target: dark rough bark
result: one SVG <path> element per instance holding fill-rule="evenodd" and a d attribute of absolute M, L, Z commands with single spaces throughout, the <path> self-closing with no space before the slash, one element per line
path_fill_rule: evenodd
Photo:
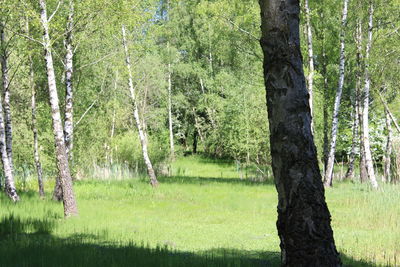
<path fill-rule="evenodd" d="M 41 22 L 43 30 L 43 43 L 45 55 L 45 61 L 47 74 L 49 94 L 53 127 L 53 131 L 55 143 L 56 156 L 59 179 L 62 188 L 64 212 L 65 217 L 73 216 L 78 214 L 78 211 L 73 190 L 72 178 L 70 173 L 67 154 L 66 152 L 65 141 L 59 106 L 59 100 L 56 86 L 55 71 L 54 73 L 53 60 L 51 50 L 51 44 L 49 34 L 48 21 L 45 0 L 39 0 L 40 8 Z"/>
<path fill-rule="evenodd" d="M 281 240 L 282 266 L 342 266 L 334 241 L 330 215 L 324 196 L 324 189 L 318 164 L 317 155 L 311 130 L 311 117 L 309 103 L 309 97 L 306 87 L 299 38 L 299 1 L 287 0 L 260 0 L 262 24 L 262 33 L 261 44 L 264 54 L 264 72 L 270 130 L 270 139 L 273 171 L 279 198 L 277 228 Z"/>

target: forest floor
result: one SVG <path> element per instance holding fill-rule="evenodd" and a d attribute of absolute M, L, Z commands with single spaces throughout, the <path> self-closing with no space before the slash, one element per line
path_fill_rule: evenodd
<path fill-rule="evenodd" d="M 49 182 L 46 187 L 48 194 L 45 200 L 38 199 L 34 182 L 29 183 L 18 204 L 12 204 L 2 193 L 0 197 L 0 266 L 280 266 L 279 241 L 275 225 L 277 197 L 273 182 L 242 179 L 243 174 L 237 172 L 237 167 L 233 162 L 212 160 L 199 156 L 189 156 L 177 160 L 171 167 L 172 176 L 160 178 L 160 186 L 154 189 L 141 179 L 128 179 L 120 181 L 102 181 L 87 179 L 75 182 L 80 217 L 64 220 L 62 216 L 62 204 L 51 201 L 50 193 L 53 185 Z M 327 190 L 327 201 L 331 212 L 336 243 L 346 266 L 400 266 L 400 185 L 386 185 L 374 192 L 367 184 L 349 183 L 336 183 L 335 188 Z"/>

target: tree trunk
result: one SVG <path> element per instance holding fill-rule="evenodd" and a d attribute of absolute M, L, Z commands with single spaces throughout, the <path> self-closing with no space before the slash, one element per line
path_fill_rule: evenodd
<path fill-rule="evenodd" d="M 3 92 L 3 108 L 4 112 L 5 134 L 5 142 L 7 155 L 9 159 L 10 168 L 13 173 L 14 171 L 13 161 L 12 144 L 12 122 L 11 115 L 10 92 L 10 83 L 8 73 L 9 69 L 8 64 L 8 60 L 9 54 L 7 50 L 8 42 L 5 30 L 5 24 L 2 22 L 0 26 L 1 46 L 2 47 L 1 52 L 1 64 L 2 70 Z"/>
<path fill-rule="evenodd" d="M 313 45 L 313 41 L 312 30 L 310 14 L 309 1 L 305 0 L 306 23 L 307 41 L 308 52 L 309 74 L 307 78 L 308 84 L 308 91 L 310 96 L 309 99 L 310 104 L 311 116 L 313 116 L 313 90 L 314 70 L 314 66 Z M 312 125 L 313 127 L 313 122 Z"/>
<path fill-rule="evenodd" d="M 69 167 L 65 144 L 65 141 L 59 106 L 59 100 L 56 86 L 56 82 L 51 51 L 51 44 L 49 34 L 47 13 L 45 0 L 39 0 L 40 6 L 41 23 L 44 31 L 43 39 L 43 43 L 45 55 L 45 59 L 47 74 L 51 109 L 53 126 L 53 131 L 55 142 L 57 166 L 60 183 L 62 188 L 64 211 L 65 217 L 73 216 L 78 214 L 78 211 L 73 190 L 73 186 Z"/>
<path fill-rule="evenodd" d="M 324 196 L 324 189 L 318 164 L 317 154 L 311 129 L 311 116 L 301 56 L 299 34 L 299 1 L 260 0 L 262 24 L 262 32 L 261 45 L 264 55 L 264 74 L 267 97 L 268 114 L 270 127 L 270 140 L 273 171 L 279 198 L 277 227 L 281 243 L 282 266 L 341 266 L 339 255 L 335 247 L 330 221 L 330 214 Z"/>
<path fill-rule="evenodd" d="M 356 151 L 359 141 L 359 111 L 358 112 L 359 107 L 358 98 L 359 98 L 358 93 L 360 84 L 358 80 L 357 82 L 354 99 L 353 110 L 353 116 L 352 114 L 353 119 L 352 134 L 353 136 L 352 141 L 352 145 L 349 162 L 349 166 L 345 176 L 346 179 L 353 179 L 354 177 L 355 162 L 356 156 Z"/>
<path fill-rule="evenodd" d="M 1 46 L 0 57 L 2 73 L 2 83 L 4 95 L 4 98 L 8 97 L 8 101 L 4 100 L 4 111 L 3 108 L 3 102 L 0 95 L 0 149 L 1 157 L 3 165 L 5 180 L 5 192 L 14 202 L 19 201 L 19 197 L 16 191 L 14 182 L 13 169 L 12 159 L 11 136 L 11 121 L 9 99 L 9 95 L 8 58 L 7 43 L 5 29 L 5 24 L 1 21 L 0 28 L 0 44 Z M 6 104 L 8 106 L 6 109 Z"/>
<path fill-rule="evenodd" d="M 369 3 L 370 7 L 369 8 L 368 38 L 366 49 L 365 60 L 365 83 L 363 95 L 363 118 L 362 122 L 363 134 L 363 142 L 365 162 L 368 176 L 370 180 L 371 184 L 373 188 L 378 188 L 378 183 L 377 183 L 374 171 L 371 151 L 370 147 L 369 132 L 369 105 L 370 87 L 371 81 L 369 71 L 369 62 L 370 52 L 372 44 L 373 17 L 374 11 L 372 1 L 370 0 Z"/>
<path fill-rule="evenodd" d="M 385 182 L 390 182 L 391 180 L 391 164 L 392 144 L 392 134 L 393 136 L 391 125 L 391 118 L 388 110 L 385 108 L 386 125 L 387 131 L 387 140 L 386 149 L 384 157 L 384 174 L 382 177 L 382 181 Z"/>
<path fill-rule="evenodd" d="M 198 131 L 196 127 L 195 126 L 193 133 L 193 154 L 197 154 L 198 137 L 197 139 L 198 136 Z"/>
<path fill-rule="evenodd" d="M 33 135 L 33 144 L 34 160 L 37 173 L 38 183 L 38 192 L 40 197 L 43 198 L 45 195 L 44 190 L 42 165 L 41 165 L 39 148 L 38 135 L 37 125 L 36 108 L 36 90 L 34 78 L 34 65 L 33 60 L 31 54 L 28 55 L 29 65 L 29 82 L 31 89 L 31 103 L 32 123 L 31 127 Z M 29 36 L 30 31 L 29 28 L 29 22 L 26 18 L 26 32 Z"/>
<path fill-rule="evenodd" d="M 126 61 L 128 72 L 129 77 L 128 82 L 133 108 L 133 113 L 136 124 L 138 131 L 139 137 L 141 144 L 144 161 L 146 165 L 148 174 L 150 178 L 150 182 L 153 187 L 157 187 L 158 183 L 151 161 L 148 155 L 147 140 L 146 136 L 143 130 L 139 115 L 136 97 L 136 93 L 133 84 L 133 79 L 132 75 L 130 58 L 127 45 L 125 27 L 123 24 L 122 28 L 123 46 L 125 51 Z"/>
<path fill-rule="evenodd" d="M 323 29 L 322 59 L 322 72 L 324 83 L 324 88 L 323 86 L 324 91 L 323 110 L 323 131 L 324 135 L 323 142 L 323 153 L 324 169 L 324 173 L 325 173 L 327 166 L 329 150 L 329 139 L 328 135 L 329 129 L 328 116 L 329 96 L 328 75 L 327 68 L 328 62 L 326 52 L 325 41 L 326 43 L 326 36 L 325 29 Z M 324 14 L 322 12 L 322 19 L 324 18 Z"/>
<path fill-rule="evenodd" d="M 171 72 L 171 65 L 169 62 L 168 67 L 168 115 L 169 127 L 170 147 L 170 153 L 172 158 L 174 158 L 174 145 L 173 130 L 172 111 L 172 91 Z"/>
<path fill-rule="evenodd" d="M 65 67 L 65 84 L 66 88 L 65 107 L 65 116 L 64 129 L 66 150 L 69 158 L 69 163 L 71 163 L 72 156 L 73 140 L 73 86 L 72 82 L 73 72 L 73 43 L 74 4 L 74 0 L 69 0 L 69 11 L 67 21 L 66 33 L 66 37 L 64 41 L 66 52 L 64 61 Z"/>
<path fill-rule="evenodd" d="M 340 44 L 340 51 L 339 74 L 339 82 L 338 87 L 336 93 L 333 115 L 332 123 L 331 140 L 326 171 L 325 172 L 325 186 L 331 187 L 332 185 L 334 166 L 336 145 L 338 128 L 338 123 L 342 92 L 343 90 L 345 71 L 345 30 L 347 22 L 348 6 L 348 0 L 343 0 L 343 8 L 341 25 Z"/>

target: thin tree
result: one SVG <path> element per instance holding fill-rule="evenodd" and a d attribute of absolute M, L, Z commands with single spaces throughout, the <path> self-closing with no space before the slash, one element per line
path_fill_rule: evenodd
<path fill-rule="evenodd" d="M 385 110 L 386 127 L 387 133 L 386 148 L 384 158 L 384 174 L 382 177 L 382 182 L 390 182 L 391 180 L 391 161 L 393 142 L 392 121 L 390 116 L 389 111 L 386 107 Z"/>
<path fill-rule="evenodd" d="M 309 98 L 311 114 L 313 117 L 313 94 L 314 72 L 314 64 L 313 43 L 313 39 L 311 21 L 309 2 L 308 0 L 305 0 L 306 25 L 307 38 L 308 58 L 309 73 L 307 77 L 308 85 L 308 89 L 310 97 Z"/>
<path fill-rule="evenodd" d="M 168 47 L 168 61 L 169 59 L 168 66 L 168 116 L 169 128 L 170 148 L 170 154 L 173 159 L 174 157 L 174 140 L 173 129 L 172 110 L 172 81 L 171 77 L 172 75 L 170 55 L 170 52 L 169 41 L 167 45 Z"/>
<path fill-rule="evenodd" d="M 65 49 L 64 64 L 65 92 L 65 99 L 64 122 L 64 134 L 66 150 L 70 166 L 71 166 L 72 162 L 73 154 L 72 150 L 73 148 L 73 132 L 74 130 L 73 117 L 73 63 L 74 49 L 73 44 L 74 22 L 74 0 L 69 0 L 69 9 L 67 17 L 66 32 L 64 42 Z M 62 191 L 59 176 L 57 178 L 53 193 L 53 200 L 60 201 L 62 200 Z"/>
<path fill-rule="evenodd" d="M 74 194 L 72 180 L 70 172 L 66 150 L 63 128 L 59 106 L 59 100 L 57 91 L 56 82 L 51 49 L 51 43 L 49 35 L 49 27 L 45 0 L 39 0 L 40 8 L 40 15 L 43 32 L 43 44 L 45 55 L 44 57 L 46 65 L 47 76 L 52 118 L 53 126 L 53 132 L 55 141 L 56 155 L 58 173 L 61 185 L 63 197 L 64 213 L 65 217 L 67 217 L 78 214 L 78 211 Z"/>
<path fill-rule="evenodd" d="M 260 0 L 262 29 L 261 45 L 264 55 L 264 73 L 270 130 L 270 141 L 273 171 L 279 199 L 277 228 L 281 243 L 282 266 L 342 266 L 334 241 L 330 215 L 324 196 L 324 189 L 319 168 L 316 149 L 311 129 L 311 116 L 300 48 L 299 31 L 299 1 L 283 0 Z"/>
<path fill-rule="evenodd" d="M 34 78 L 34 64 L 33 59 L 31 54 L 29 52 L 28 56 L 29 68 L 29 85 L 31 89 L 31 114 L 32 122 L 31 127 L 33 135 L 33 152 L 34 160 L 37 173 L 38 183 L 38 191 L 40 197 L 44 197 L 45 193 L 44 194 L 43 176 L 42 165 L 41 164 L 39 148 L 38 133 L 37 125 L 36 106 L 36 88 Z M 27 36 L 30 34 L 29 22 L 27 18 L 25 22 Z"/>
<path fill-rule="evenodd" d="M 9 161 L 10 166 L 12 173 L 14 170 L 13 162 L 12 139 L 12 121 L 11 114 L 10 91 L 10 86 L 9 71 L 8 60 L 10 53 L 7 48 L 9 45 L 9 41 L 6 34 L 6 29 L 5 31 L 6 26 L 4 22 L 1 22 L 0 28 L 1 50 L 0 61 L 1 61 L 3 88 L 2 94 L 3 98 L 4 124 L 5 122 L 5 142 L 7 154 Z"/>
<path fill-rule="evenodd" d="M 363 107 L 363 117 L 362 121 L 363 137 L 363 150 L 365 159 L 365 163 L 369 179 L 373 188 L 378 188 L 378 183 L 377 183 L 373 166 L 372 156 L 370 147 L 369 132 L 369 103 L 371 80 L 369 71 L 369 67 L 370 51 L 372 46 L 373 22 L 374 9 L 372 0 L 369 0 L 369 10 L 368 33 L 368 38 L 366 47 L 365 60 L 365 81 L 364 90 L 362 95 Z"/>
<path fill-rule="evenodd" d="M 325 186 L 331 187 L 332 185 L 334 166 L 336 145 L 338 130 L 338 124 L 340 107 L 345 75 L 345 35 L 347 22 L 348 8 L 348 0 L 343 0 L 343 7 L 341 23 L 340 44 L 340 51 L 339 74 L 339 81 L 337 89 L 336 94 L 333 113 L 330 149 L 329 150 L 327 165 L 325 172 Z"/>
<path fill-rule="evenodd" d="M 148 174 L 150 178 L 150 182 L 153 187 L 157 187 L 158 183 L 151 161 L 148 155 L 148 148 L 147 139 L 144 131 L 142 125 L 139 114 L 136 96 L 136 92 L 135 88 L 133 84 L 133 79 L 131 63 L 127 44 L 126 37 L 126 32 L 124 24 L 122 27 L 122 41 L 125 53 L 127 70 L 128 70 L 128 84 L 132 103 L 133 107 L 133 115 L 135 120 L 142 149 L 143 158 L 146 165 Z"/>
<path fill-rule="evenodd" d="M 12 159 L 12 152 L 10 144 L 11 138 L 11 132 L 7 132 L 7 130 L 11 131 L 11 117 L 9 117 L 10 128 L 7 129 L 7 117 L 6 113 L 5 108 L 3 110 L 3 104 L 2 97 L 0 94 L 0 150 L 4 173 L 5 179 L 5 192 L 14 202 L 19 201 L 19 197 L 16 190 L 14 182 L 13 168 Z M 9 70 L 8 65 L 8 61 L 9 53 L 7 49 L 7 39 L 5 29 L 5 23 L 1 21 L 0 26 L 0 42 L 1 48 L 0 55 L 0 59 L 2 74 L 2 84 L 4 95 L 6 97 L 8 91 L 8 99 L 9 97 L 9 90 L 10 82 L 8 74 Z M 4 101 L 4 105 L 7 103 Z M 9 139 L 6 139 L 8 135 Z M 8 103 L 9 105 L 9 98 Z"/>

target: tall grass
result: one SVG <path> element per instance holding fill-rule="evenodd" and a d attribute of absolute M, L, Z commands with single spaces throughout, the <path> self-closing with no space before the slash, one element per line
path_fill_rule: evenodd
<path fill-rule="evenodd" d="M 47 198 L 43 201 L 37 197 L 35 179 L 29 181 L 21 195 L 22 201 L 15 205 L 2 194 L 0 198 L 0 266 L 279 266 L 279 240 L 275 227 L 277 196 L 274 186 L 270 180 L 260 182 L 254 179 L 241 179 L 234 163 L 210 161 L 201 157 L 194 156 L 178 160 L 170 166 L 170 171 L 180 176 L 160 177 L 160 188 L 154 189 L 141 179 L 125 177 L 111 180 L 85 179 L 74 182 L 81 217 L 66 220 L 62 219 L 62 205 L 50 200 L 52 183 L 46 183 Z M 327 190 L 327 199 L 332 215 L 336 244 L 347 266 L 397 266 L 400 255 L 400 205 L 400 187 L 395 185 L 384 185 L 380 191 L 372 191 L 368 185 L 353 183 L 339 183 L 332 189 Z"/>

